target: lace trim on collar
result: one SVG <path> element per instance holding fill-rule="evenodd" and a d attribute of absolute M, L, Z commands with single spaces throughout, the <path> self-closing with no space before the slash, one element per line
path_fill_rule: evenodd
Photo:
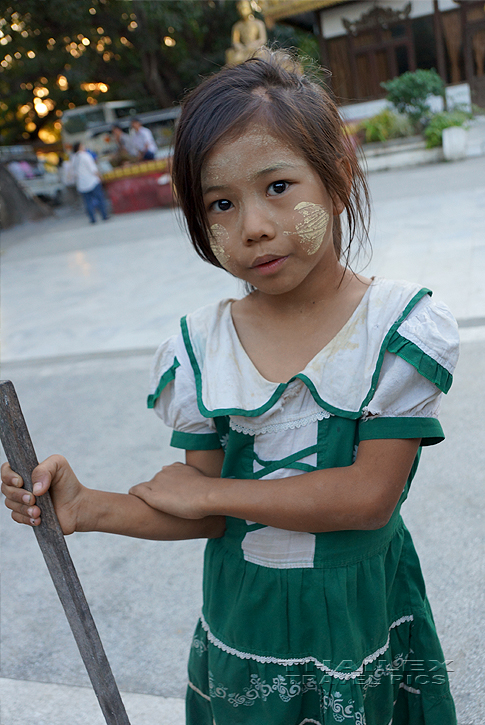
<path fill-rule="evenodd" d="M 276 433 L 281 431 L 297 429 L 301 428 L 321 420 L 326 419 L 331 417 L 331 413 L 322 409 L 322 410 L 306 417 L 291 421 L 285 421 L 280 423 L 268 424 L 264 424 L 260 426 L 249 426 L 246 421 L 244 425 L 236 423 L 231 416 L 230 426 L 234 431 L 245 434 L 254 436 L 269 433 Z"/>

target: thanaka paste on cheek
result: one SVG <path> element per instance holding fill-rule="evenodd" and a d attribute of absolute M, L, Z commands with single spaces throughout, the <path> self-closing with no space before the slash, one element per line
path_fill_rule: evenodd
<path fill-rule="evenodd" d="M 215 224 L 210 227 L 210 246 L 216 258 L 224 268 L 226 267 L 230 259 L 230 255 L 225 248 L 225 244 L 229 241 L 229 235 L 225 227 L 220 224 Z"/>
<path fill-rule="evenodd" d="M 301 243 L 308 255 L 312 255 L 316 253 L 323 242 L 330 218 L 327 210 L 321 205 L 310 202 L 303 201 L 295 206 L 294 210 L 299 212 L 303 217 L 303 221 L 296 224 L 296 233 L 299 237 Z M 287 235 L 291 235 L 293 232 L 283 232 Z"/>

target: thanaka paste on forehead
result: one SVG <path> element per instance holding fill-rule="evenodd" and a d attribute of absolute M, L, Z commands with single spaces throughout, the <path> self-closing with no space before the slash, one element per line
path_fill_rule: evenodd
<path fill-rule="evenodd" d="M 268 164 L 272 167 L 273 163 L 268 160 L 263 161 L 258 153 L 258 148 L 264 152 L 264 146 L 271 152 L 274 148 L 278 153 L 278 161 L 293 166 L 295 165 L 295 158 L 300 156 L 299 152 L 265 125 L 260 123 L 256 123 L 249 126 L 237 135 L 229 135 L 220 139 L 212 151 L 204 165 L 202 173 L 202 186 L 208 189 L 219 182 L 224 186 L 225 176 L 229 171 L 232 182 L 237 181 L 234 177 L 234 172 L 242 166 L 246 166 L 245 172 L 241 173 L 241 179 L 251 183 Z M 237 146 L 239 141 L 249 142 L 255 149 L 254 166 L 258 167 L 261 161 L 262 168 L 248 169 L 245 163 L 248 159 L 248 149 Z M 228 149 L 232 145 L 230 154 Z"/>
<path fill-rule="evenodd" d="M 210 246 L 216 258 L 224 268 L 230 260 L 230 255 L 224 247 L 224 244 L 229 241 L 229 234 L 224 226 L 220 224 L 215 224 L 210 227 Z"/>
<path fill-rule="evenodd" d="M 320 247 L 323 241 L 330 217 L 328 212 L 322 205 L 304 201 L 297 204 L 293 209 L 303 215 L 303 221 L 296 224 L 296 232 L 300 239 L 300 243 L 306 248 L 308 255 L 312 255 L 316 253 Z M 284 232 L 285 235 L 291 235 L 293 232 Z"/>

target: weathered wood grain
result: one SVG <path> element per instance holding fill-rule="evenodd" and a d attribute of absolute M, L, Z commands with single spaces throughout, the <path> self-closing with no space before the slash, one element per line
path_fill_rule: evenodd
<path fill-rule="evenodd" d="M 77 574 L 72 561 L 48 491 L 44 496 L 37 497 L 37 503 L 42 513 L 41 524 L 33 529 L 35 534 L 80 652 L 107 724 L 112 725 L 130 725 L 122 700 Z M 32 484 L 31 475 L 38 462 L 12 381 L 0 381 L 0 436 L 5 453 L 12 469 L 22 477 L 26 489 L 32 493 Z"/>

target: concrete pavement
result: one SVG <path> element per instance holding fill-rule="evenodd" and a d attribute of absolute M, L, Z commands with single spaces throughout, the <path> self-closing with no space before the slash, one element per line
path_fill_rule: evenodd
<path fill-rule="evenodd" d="M 116 217 L 91 226 L 83 215 L 25 225 L 1 234 L 2 330 L 2 377 L 14 380 L 39 458 L 62 451 L 86 485 L 122 491 L 179 456 L 169 445 L 169 432 L 145 407 L 148 371 L 153 350 L 163 338 L 176 331 L 180 315 L 220 297 L 242 294 L 238 283 L 223 272 L 204 264 L 192 251 L 171 211 L 153 211 Z M 430 598 L 447 659 L 453 661 L 451 679 L 461 725 L 481 725 L 485 722 L 483 669 L 484 493 L 483 411 L 485 396 L 482 380 L 485 348 L 485 244 L 485 157 L 462 161 L 370 175 L 374 205 L 373 240 L 374 256 L 364 273 L 416 280 L 433 289 L 452 309 L 461 324 L 463 347 L 454 387 L 444 403 L 442 420 L 448 440 L 426 452 L 404 513 L 422 560 Z M 74 535 L 67 541 L 133 725 L 182 725 L 187 652 L 200 605 L 202 542 L 148 542 L 94 533 Z M 11 523 L 2 505 L 2 594 L 1 725 L 82 725 L 102 725 L 102 716 L 32 533 Z"/>

